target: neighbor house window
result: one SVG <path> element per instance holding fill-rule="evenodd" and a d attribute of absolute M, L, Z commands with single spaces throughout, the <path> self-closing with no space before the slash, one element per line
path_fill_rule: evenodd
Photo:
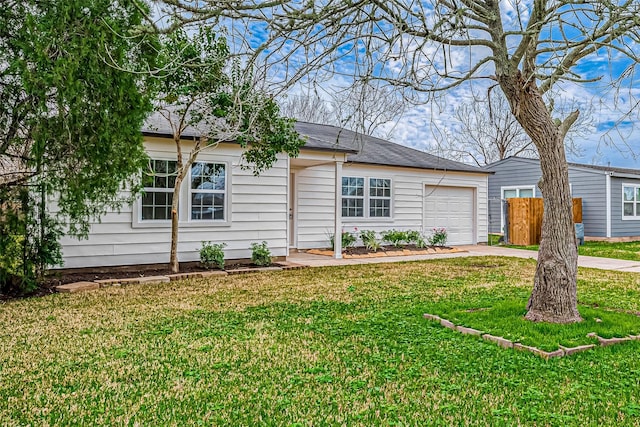
<path fill-rule="evenodd" d="M 640 185 L 623 185 L 623 217 L 626 218 L 640 217 Z"/>
<path fill-rule="evenodd" d="M 535 186 L 528 186 L 526 187 L 502 187 L 502 199 L 515 198 L 534 198 L 534 192 Z"/>
<path fill-rule="evenodd" d="M 369 178 L 369 217 L 390 217 L 391 209 L 391 180 L 389 179 Z"/>
<path fill-rule="evenodd" d="M 144 192 L 141 202 L 141 218 L 143 221 L 150 220 L 167 220 L 171 219 L 171 208 L 173 197 L 173 190 L 175 183 L 177 162 L 169 160 L 151 160 L 150 163 L 151 170 L 143 172 L 143 182 Z"/>
<path fill-rule="evenodd" d="M 342 177 L 342 216 L 349 218 L 391 218 L 391 179 L 355 177 Z"/>
<path fill-rule="evenodd" d="M 225 214 L 226 172 L 226 164 L 198 162 L 193 164 L 191 168 L 190 181 L 190 202 L 191 212 L 190 216 L 191 220 L 225 220 Z"/>
<path fill-rule="evenodd" d="M 356 177 L 342 177 L 342 217 L 364 217 L 364 178 Z"/>

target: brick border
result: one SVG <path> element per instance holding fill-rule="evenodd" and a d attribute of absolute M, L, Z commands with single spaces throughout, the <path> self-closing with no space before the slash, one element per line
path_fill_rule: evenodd
<path fill-rule="evenodd" d="M 527 346 L 517 342 L 513 342 L 505 338 L 491 335 L 478 330 L 460 325 L 456 325 L 452 322 L 439 316 L 426 313 L 422 316 L 428 320 L 438 323 L 444 327 L 461 333 L 467 335 L 479 336 L 486 341 L 492 342 L 503 348 L 512 348 L 517 350 L 530 352 L 546 360 L 553 358 L 569 356 L 582 352 L 596 348 L 596 344 L 591 344 L 568 348 L 560 345 L 559 349 L 551 352 L 547 352 L 535 347 Z M 640 335 L 631 335 L 621 338 L 603 338 L 593 332 L 586 335 L 588 337 L 597 339 L 601 347 L 609 346 L 635 340 L 640 341 Z"/>

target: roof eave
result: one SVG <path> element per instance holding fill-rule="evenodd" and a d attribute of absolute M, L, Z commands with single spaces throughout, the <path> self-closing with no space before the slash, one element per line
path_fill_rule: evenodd
<path fill-rule="evenodd" d="M 174 135 L 169 133 L 163 132 L 161 132 L 146 130 L 141 131 L 141 132 L 143 136 L 154 137 L 173 139 Z M 197 135 L 194 135 L 182 134 L 180 138 L 183 139 L 196 139 L 201 137 Z"/>
<path fill-rule="evenodd" d="M 301 149 L 306 150 L 325 152 L 333 152 L 351 154 L 357 154 L 359 150 L 342 148 L 332 147 L 316 147 L 302 146 Z M 148 130 L 144 130 L 141 132 L 143 136 L 173 139 L 173 135 L 169 133 L 164 132 L 160 132 Z M 182 135 L 180 139 L 196 139 L 200 137 L 196 135 Z"/>
<path fill-rule="evenodd" d="M 346 164 L 347 163 L 360 164 L 391 167 L 405 168 L 416 169 L 426 171 L 456 172 L 461 173 L 483 174 L 484 175 L 495 174 L 495 171 L 487 171 L 479 169 L 474 171 L 460 169 L 448 168 L 428 168 L 410 165 L 392 165 L 383 163 L 367 162 L 361 161 L 347 160 Z"/>
<path fill-rule="evenodd" d="M 640 179 L 640 175 L 627 173 L 623 173 L 612 171 L 608 171 L 604 173 L 607 174 L 613 177 L 621 178 L 636 179 Z"/>

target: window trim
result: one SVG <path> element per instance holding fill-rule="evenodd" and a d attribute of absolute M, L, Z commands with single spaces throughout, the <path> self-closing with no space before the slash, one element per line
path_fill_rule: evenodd
<path fill-rule="evenodd" d="M 536 186 L 534 185 L 523 185 L 521 186 L 505 186 L 501 187 L 501 199 L 505 200 L 506 198 L 504 196 L 504 192 L 510 190 L 516 190 L 518 195 L 517 194 L 516 198 L 521 198 L 520 194 L 520 190 L 532 190 L 533 198 L 536 198 Z"/>
<path fill-rule="evenodd" d="M 142 219 L 143 209 L 143 204 L 142 200 L 145 194 L 142 194 L 137 200 L 136 206 L 138 207 L 136 216 L 138 225 L 149 226 L 162 226 L 171 224 L 171 216 L 167 219 Z M 148 189 L 153 192 L 161 192 L 169 194 L 173 194 L 174 188 L 144 187 L 143 188 L 144 193 L 146 193 Z M 168 158 L 149 158 L 149 160 L 153 162 L 158 161 L 175 162 L 177 168 L 177 160 Z M 180 200 L 178 200 L 179 206 L 180 204 Z"/>
<path fill-rule="evenodd" d="M 375 219 L 381 218 L 383 219 L 392 218 L 392 180 L 389 178 L 371 177 L 367 177 L 367 205 L 368 218 Z M 389 197 L 381 196 L 375 196 L 371 195 L 371 179 L 380 180 L 389 180 Z M 371 216 L 371 200 L 389 200 L 389 216 Z"/>
<path fill-rule="evenodd" d="M 179 208 L 179 228 L 196 229 L 200 228 L 206 230 L 212 227 L 217 227 L 227 228 L 232 225 L 231 219 L 232 215 L 231 205 L 232 201 L 232 188 L 233 184 L 230 179 L 232 175 L 232 165 L 230 161 L 214 159 L 209 161 L 202 159 L 200 163 L 217 163 L 225 165 L 225 220 L 199 220 L 189 221 L 190 213 L 185 207 L 190 205 L 189 201 L 185 199 L 185 192 L 185 186 L 190 183 L 190 172 L 185 180 L 181 184 L 180 190 L 178 195 L 179 199 L 178 210 Z M 165 230 L 171 227 L 171 219 L 167 220 L 142 220 L 142 195 L 139 195 L 132 204 L 131 214 L 132 218 L 131 225 L 131 229 L 155 228 Z M 156 157 L 150 155 L 150 160 L 176 161 L 176 157 L 169 157 L 161 154 Z"/>
<path fill-rule="evenodd" d="M 637 209 L 638 204 L 640 204 L 640 199 L 636 199 L 637 193 L 637 189 L 640 189 L 640 184 L 627 183 L 623 182 L 621 184 L 621 219 L 624 221 L 636 221 L 640 220 L 640 213 Z M 634 188 L 634 201 L 632 202 L 634 207 L 634 211 L 635 215 L 631 216 L 624 216 L 624 206 L 625 202 L 624 197 L 624 191 L 625 187 Z"/>
<path fill-rule="evenodd" d="M 365 177 L 355 176 L 342 176 L 340 181 L 344 181 L 344 179 L 362 179 L 363 183 L 362 187 L 363 191 L 362 196 L 356 196 L 346 195 L 346 196 L 342 194 L 344 186 L 344 182 L 341 182 L 341 196 L 340 200 L 341 212 L 341 218 L 347 218 L 362 219 L 367 217 L 366 213 L 367 201 L 366 203 L 367 195 L 367 181 Z M 346 216 L 342 215 L 343 203 L 346 197 L 346 199 L 362 200 L 362 216 Z"/>
<path fill-rule="evenodd" d="M 221 161 L 211 161 L 202 160 L 198 161 L 195 161 L 191 166 L 185 180 L 187 187 L 186 195 L 188 208 L 187 209 L 187 220 L 182 222 L 194 224 L 207 224 L 214 223 L 219 224 L 228 222 L 228 176 L 229 166 L 227 162 Z M 191 188 L 191 182 L 193 166 L 198 163 L 204 163 L 216 165 L 218 164 L 224 166 L 224 190 L 199 190 Z M 195 192 L 210 194 L 223 194 L 223 219 L 193 219 L 191 214 L 192 210 L 192 194 Z"/>
<path fill-rule="evenodd" d="M 340 200 L 342 205 L 343 197 L 363 199 L 363 216 L 359 217 L 355 216 L 347 216 L 341 215 L 342 221 L 347 223 L 352 222 L 373 222 L 377 221 L 384 222 L 392 221 L 394 217 L 394 207 L 393 196 L 395 191 L 393 186 L 394 182 L 392 177 L 382 175 L 344 175 L 340 178 L 360 178 L 364 180 L 364 189 L 362 197 L 356 196 L 344 196 L 341 194 Z M 374 196 L 373 199 L 380 200 L 389 200 L 389 216 L 385 217 L 370 216 L 370 201 L 372 198 L 370 191 L 370 179 L 382 179 L 390 181 L 389 182 L 390 197 L 386 197 Z"/>

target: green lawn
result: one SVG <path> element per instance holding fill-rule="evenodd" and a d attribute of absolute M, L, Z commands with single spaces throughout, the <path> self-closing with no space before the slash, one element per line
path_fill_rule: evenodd
<path fill-rule="evenodd" d="M 618 242 L 612 243 L 608 242 L 586 241 L 584 245 L 579 245 L 579 255 L 628 260 L 640 261 L 640 241 L 628 242 Z M 538 250 L 538 245 L 528 246 L 521 246 L 509 245 L 508 247 L 531 250 Z"/>
<path fill-rule="evenodd" d="M 548 361 L 531 354 L 503 349 L 479 339 L 448 330 L 421 317 L 424 312 L 447 314 L 464 323 L 482 322 L 489 332 L 553 346 L 558 342 L 579 341 L 597 316 L 602 334 L 632 332 L 640 328 L 640 307 L 640 275 L 592 270 L 580 270 L 579 298 L 586 327 L 557 328 L 546 325 L 517 325 L 530 289 L 535 266 L 533 260 L 497 258 L 461 258 L 423 262 L 324 268 L 112 288 L 85 293 L 14 301 L 0 305 L 0 420 L 2 425 L 357 425 L 640 425 L 640 342 L 636 341 Z"/>

